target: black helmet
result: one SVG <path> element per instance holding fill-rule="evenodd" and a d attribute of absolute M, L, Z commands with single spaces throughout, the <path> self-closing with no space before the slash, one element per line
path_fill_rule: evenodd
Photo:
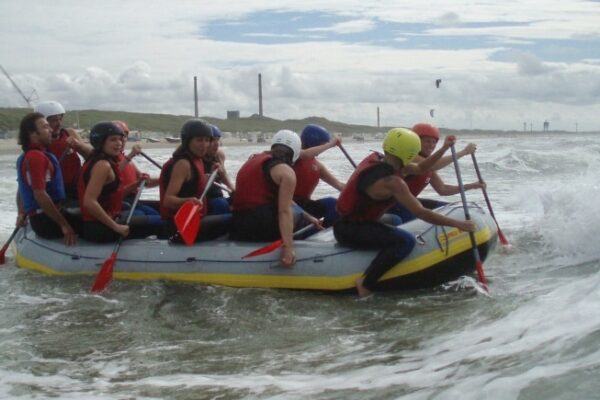
<path fill-rule="evenodd" d="M 123 137 L 124 133 L 122 129 L 113 122 L 99 122 L 93 126 L 90 132 L 90 143 L 96 151 L 101 151 L 105 141 L 110 136 L 117 135 Z"/>
<path fill-rule="evenodd" d="M 188 142 L 194 137 L 209 137 L 212 141 L 213 135 L 212 130 L 210 125 L 204 121 L 200 119 L 189 119 L 182 125 L 180 133 L 181 140 L 183 145 L 187 145 Z"/>

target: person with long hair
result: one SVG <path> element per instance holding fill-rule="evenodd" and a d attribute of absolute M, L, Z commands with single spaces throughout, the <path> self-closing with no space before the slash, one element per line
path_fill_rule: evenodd
<path fill-rule="evenodd" d="M 182 240 L 174 221 L 174 217 L 181 206 L 188 202 L 200 205 L 201 217 L 212 214 L 206 198 L 199 200 L 207 185 L 207 174 L 213 171 L 205 171 L 204 158 L 213 140 L 213 134 L 210 125 L 201 119 L 190 119 L 183 124 L 180 131 L 181 143 L 168 161 L 164 164 L 159 178 L 160 198 L 160 210 L 161 216 L 165 222 L 165 230 L 164 235 L 174 242 L 181 242 Z M 195 239 L 197 241 L 214 239 L 226 233 L 228 227 L 226 221 L 221 221 L 224 223 L 204 224 Z M 217 163 L 213 168 L 221 168 Z"/>
<path fill-rule="evenodd" d="M 79 200 L 83 222 L 82 237 L 87 240 L 102 243 L 118 241 L 119 237 L 136 238 L 141 238 L 157 234 L 158 227 L 149 223 L 145 217 L 136 217 L 132 218 L 129 225 L 124 224 L 127 214 L 123 209 L 123 198 L 128 194 L 121 184 L 121 172 L 117 160 L 122 148 L 124 132 L 114 122 L 100 122 L 93 126 L 90 132 L 90 142 L 94 150 L 92 154 L 83 165 L 78 183 Z M 129 191 L 136 188 L 130 186 Z"/>

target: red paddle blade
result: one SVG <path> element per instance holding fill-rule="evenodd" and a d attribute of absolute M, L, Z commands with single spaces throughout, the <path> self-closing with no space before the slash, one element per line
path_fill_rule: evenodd
<path fill-rule="evenodd" d="M 478 276 L 480 282 L 487 292 L 488 290 L 488 285 L 487 280 L 484 274 L 483 268 L 483 264 L 481 260 L 477 260 L 475 264 L 476 269 Z"/>
<path fill-rule="evenodd" d="M 498 236 L 500 241 L 503 246 L 510 246 L 510 244 L 507 239 L 504 235 L 502 231 L 498 227 Z"/>
<path fill-rule="evenodd" d="M 92 292 L 95 293 L 102 292 L 108 285 L 112 281 L 113 269 L 117 257 L 117 253 L 113 252 L 109 258 L 104 262 L 101 268 L 91 289 Z"/>
<path fill-rule="evenodd" d="M 5 264 L 6 260 L 5 259 L 5 255 L 6 251 L 8 248 L 8 243 L 4 245 L 0 251 L 0 265 L 1 265 Z"/>
<path fill-rule="evenodd" d="M 242 259 L 253 257 L 260 255 L 267 254 L 279 248 L 283 245 L 283 241 L 280 239 L 270 244 L 258 249 L 251 252 L 243 256 L 242 255 Z"/>
<path fill-rule="evenodd" d="M 184 242 L 188 245 L 192 245 L 195 241 L 200 228 L 200 213 L 201 207 L 199 204 L 192 202 L 186 202 L 179 209 L 174 218 L 177 229 Z"/>

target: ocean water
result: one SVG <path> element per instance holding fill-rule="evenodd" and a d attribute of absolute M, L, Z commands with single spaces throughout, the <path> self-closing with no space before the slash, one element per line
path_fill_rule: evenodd
<path fill-rule="evenodd" d="M 354 296 L 265 289 L 241 289 L 160 282 L 114 282 L 103 295 L 89 294 L 90 278 L 50 277 L 15 267 L 11 252 L 0 272 L 0 398 L 23 399 L 59 398 L 64 399 L 530 399 L 600 399 L 600 223 L 598 171 L 600 167 L 600 136 L 576 135 L 471 136 L 459 138 L 458 150 L 470 140 L 478 144 L 477 156 L 500 227 L 513 246 L 509 252 L 500 247 L 483 263 L 490 285 L 489 297 L 476 290 L 474 277 L 467 277 L 431 290 L 378 294 L 361 301 Z M 14 155 L 0 156 L 0 243 L 4 243 L 12 231 L 16 215 Z M 320 157 L 342 180 L 349 176 L 353 169 L 340 151 L 333 148 Z M 226 147 L 228 171 L 233 175 L 248 155 L 264 147 Z M 348 142 L 344 145 L 357 162 L 380 143 Z M 476 180 L 469 157 L 460 161 L 464 183 Z M 168 160 L 170 149 L 149 149 L 147 153 L 161 162 Z M 157 169 L 141 158 L 136 160 L 141 169 L 156 175 Z M 469 191 L 466 197 L 485 206 L 481 192 Z M 451 166 L 441 172 L 447 182 L 456 182 Z M 330 188 L 319 185 L 317 195 L 334 194 Z M 156 190 L 147 190 L 144 197 L 157 197 Z"/>

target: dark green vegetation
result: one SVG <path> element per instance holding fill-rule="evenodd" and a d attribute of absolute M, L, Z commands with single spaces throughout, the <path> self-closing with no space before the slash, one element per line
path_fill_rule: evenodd
<path fill-rule="evenodd" d="M 386 132 L 393 127 L 379 127 L 364 125 L 355 125 L 334 121 L 330 121 L 321 117 L 311 117 L 300 119 L 279 120 L 255 114 L 249 117 L 236 119 L 222 119 L 206 116 L 200 117 L 208 122 L 217 125 L 223 132 L 275 132 L 281 129 L 289 129 L 300 132 L 305 125 L 311 123 L 320 125 L 332 132 L 347 135 L 358 133 L 374 134 L 380 132 Z M 159 132 L 165 135 L 178 136 L 181 125 L 192 116 L 186 115 L 152 114 L 115 111 L 81 110 L 67 112 L 64 125 L 89 130 L 96 122 L 111 120 L 121 120 L 126 122 L 132 131 Z M 20 119 L 31 110 L 26 108 L 0 108 L 0 132 L 7 131 L 17 132 Z M 442 134 L 454 134 L 461 135 L 473 133 L 507 134 L 540 133 L 540 131 L 526 132 L 513 130 L 509 131 L 455 130 L 441 128 Z M 551 131 L 546 133 L 570 133 L 563 131 Z"/>
<path fill-rule="evenodd" d="M 110 120 L 122 120 L 126 122 L 132 131 L 136 130 L 145 131 L 160 132 L 173 136 L 178 135 L 181 125 L 192 116 L 185 115 L 151 114 L 114 111 L 82 110 L 66 112 L 64 126 L 77 127 L 77 118 L 79 122 L 79 128 L 89 130 L 96 122 Z M 290 129 L 298 132 L 307 124 L 312 123 L 321 125 L 330 131 L 344 134 L 359 133 L 371 133 L 384 132 L 390 129 L 389 127 L 378 128 L 373 126 L 344 124 L 344 123 L 331 121 L 318 117 L 311 117 L 299 120 L 280 120 L 253 115 L 249 117 L 229 120 L 205 116 L 200 117 L 210 123 L 218 125 L 222 131 L 234 132 L 274 132 L 281 129 Z M 17 131 L 20 119 L 31 109 L 21 108 L 0 108 L 0 130 Z"/>

